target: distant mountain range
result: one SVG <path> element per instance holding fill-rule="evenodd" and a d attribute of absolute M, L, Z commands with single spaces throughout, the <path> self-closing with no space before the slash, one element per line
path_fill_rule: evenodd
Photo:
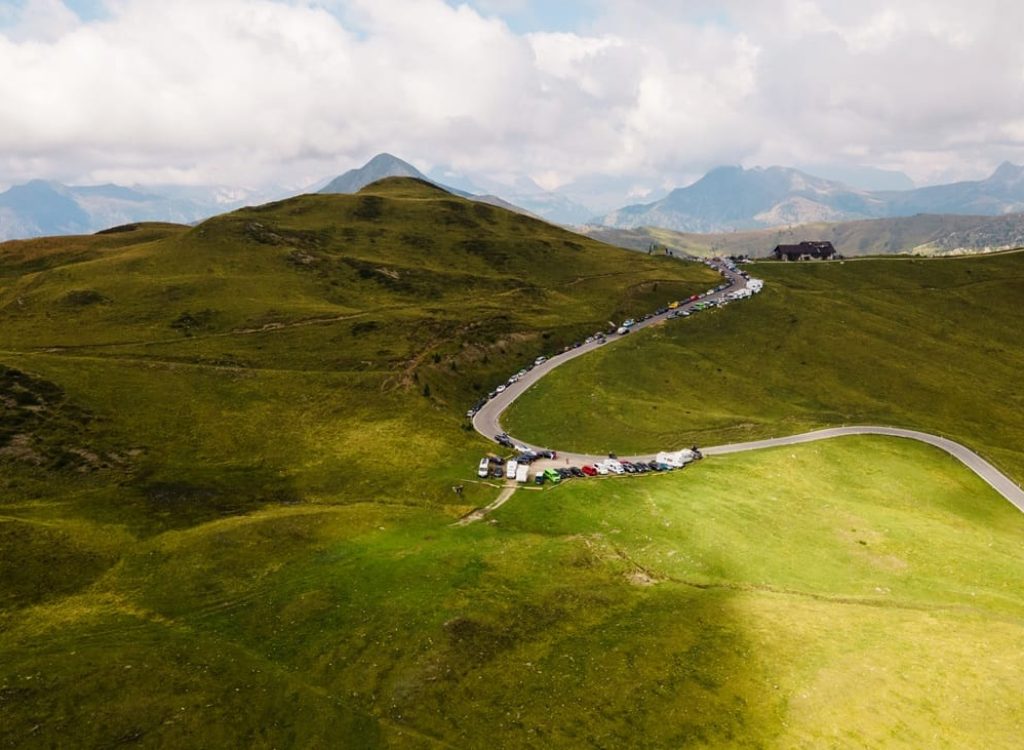
<path fill-rule="evenodd" d="M 825 222 L 909 216 L 920 213 L 994 216 L 1024 211 L 1024 168 L 1004 162 L 988 179 L 899 191 L 867 191 L 854 189 L 842 183 L 813 176 L 795 169 L 780 167 L 761 168 L 721 167 L 713 170 L 691 186 L 674 190 L 664 198 L 653 203 L 632 205 L 591 220 L 591 224 L 618 228 L 657 227 L 686 232 L 710 233 Z"/>
<path fill-rule="evenodd" d="M 161 221 L 188 224 L 237 207 L 251 201 L 261 202 L 261 195 L 223 188 L 167 187 L 163 194 L 115 185 L 71 186 L 40 180 L 34 180 L 0 193 L 0 240 L 52 235 L 85 234 L 120 225 L 143 221 Z"/>
<path fill-rule="evenodd" d="M 590 210 L 566 195 L 574 190 L 605 202 L 614 194 L 625 195 L 633 183 L 630 179 L 594 176 L 563 187 L 565 192 L 545 190 L 527 176 L 504 181 L 437 168 L 428 175 L 401 159 L 385 152 L 323 184 L 322 193 L 352 193 L 386 177 L 411 177 L 427 181 L 454 194 L 569 226 L 603 226 L 627 230 L 650 227 L 689 233 L 716 233 L 909 216 L 921 213 L 999 216 L 1024 211 L 1024 168 L 1004 162 L 988 179 L 906 190 L 864 190 L 787 167 L 752 168 L 718 167 L 688 187 L 675 189 L 657 201 L 629 206 L 595 218 Z M 0 193 L 0 240 L 49 235 L 88 233 L 118 225 L 150 220 L 190 224 L 233 209 L 286 197 L 288 190 L 259 192 L 221 187 L 148 186 L 128 187 L 116 185 L 78 186 L 35 180 Z M 906 185 L 905 175 L 867 169 L 875 184 Z"/>
<path fill-rule="evenodd" d="M 642 251 L 655 247 L 659 253 L 667 249 L 680 256 L 710 257 L 718 255 L 747 255 L 751 257 L 765 257 L 778 244 L 794 244 L 804 240 L 829 240 L 844 257 L 892 254 L 944 255 L 993 251 L 1024 246 L 1024 213 L 996 216 L 918 214 L 913 216 L 834 223 L 819 222 L 790 227 L 781 227 L 719 233 L 685 233 L 667 229 L 650 227 L 623 229 L 596 226 L 584 229 L 587 235 L 612 245 Z"/>

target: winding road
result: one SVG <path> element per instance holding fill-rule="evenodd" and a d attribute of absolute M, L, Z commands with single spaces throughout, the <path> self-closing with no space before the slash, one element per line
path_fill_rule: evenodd
<path fill-rule="evenodd" d="M 702 448 L 705 457 L 798 444 L 851 435 L 878 435 L 916 440 L 937 447 L 960 461 L 1018 509 L 1024 513 L 1024 490 L 985 459 L 965 446 L 949 439 L 918 431 L 884 426 L 846 426 L 818 430 L 791 436 Z M 520 396 L 552 370 L 595 349 L 612 344 L 625 336 L 610 335 L 605 343 L 593 342 L 554 356 L 531 370 L 504 391 L 488 401 L 473 417 L 473 428 L 492 442 L 503 431 L 500 424 L 501 414 Z M 726 288 L 699 301 L 721 300 L 732 291 L 745 285 L 746 278 L 724 266 L 714 266 L 729 282 Z M 575 465 L 594 463 L 604 460 L 608 456 L 557 451 L 560 460 L 565 459 Z M 633 331 L 664 323 L 671 313 L 665 313 L 637 323 Z M 513 437 L 512 441 L 515 445 L 538 450 L 551 450 Z M 629 461 L 651 461 L 656 454 L 619 457 Z M 691 310 L 698 302 L 693 302 L 680 306 L 680 310 Z M 507 488 L 500 498 L 502 503 L 512 494 Z"/>

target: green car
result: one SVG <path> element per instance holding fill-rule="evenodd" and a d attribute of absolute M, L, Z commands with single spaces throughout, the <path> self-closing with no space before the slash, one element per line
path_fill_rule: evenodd
<path fill-rule="evenodd" d="M 543 473 L 547 480 L 551 482 L 552 484 L 556 484 L 560 481 L 561 477 L 555 470 L 549 468 Z"/>

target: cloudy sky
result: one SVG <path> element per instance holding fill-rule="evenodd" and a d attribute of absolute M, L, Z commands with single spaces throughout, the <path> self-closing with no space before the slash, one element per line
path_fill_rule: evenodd
<path fill-rule="evenodd" d="M 0 0 L 0 187 L 37 177 L 75 183 L 276 185 L 301 186 L 355 166 L 378 151 L 390 151 L 426 169 L 440 167 L 507 181 L 526 176 L 550 189 L 598 174 L 621 178 L 639 195 L 652 188 L 684 184 L 717 164 L 867 166 L 903 171 L 919 184 L 983 177 L 1004 159 L 1024 163 L 1024 3 L 1011 0 L 644 0 Z"/>

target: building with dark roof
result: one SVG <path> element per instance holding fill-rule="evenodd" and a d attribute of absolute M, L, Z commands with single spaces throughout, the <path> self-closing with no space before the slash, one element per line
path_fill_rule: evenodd
<path fill-rule="evenodd" d="M 778 260 L 794 261 L 816 259 L 827 260 L 836 256 L 836 252 L 831 242 L 827 241 L 806 241 L 793 245 L 777 245 L 770 256 Z"/>

